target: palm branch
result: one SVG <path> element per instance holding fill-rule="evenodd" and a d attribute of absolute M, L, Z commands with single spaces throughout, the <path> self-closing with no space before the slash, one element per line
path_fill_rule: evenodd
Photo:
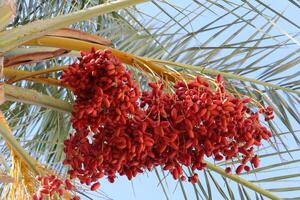
<path fill-rule="evenodd" d="M 222 168 L 230 163 L 207 160 L 208 168 L 201 173 L 199 182 L 193 186 L 180 182 L 176 183 L 159 168 L 148 174 L 156 177 L 162 192 L 162 198 L 171 199 L 180 194 L 184 199 L 261 199 L 300 198 L 297 193 L 300 189 L 297 185 L 299 154 L 299 81 L 299 24 L 288 12 L 297 12 L 299 8 L 297 1 L 287 0 L 282 4 L 290 6 L 287 11 L 272 7 L 261 1 L 250 2 L 246 1 L 203 1 L 191 0 L 184 3 L 176 3 L 165 1 L 117 1 L 105 4 L 103 0 L 78 1 L 74 2 L 64 1 L 41 1 L 31 0 L 16 2 L 16 17 L 9 23 L 7 17 L 0 18 L 9 25 L 0 34 L 0 60 L 4 57 L 3 74 L 7 83 L 2 85 L 7 101 L 0 107 L 13 132 L 13 138 L 4 125 L 0 132 L 3 137 L 0 156 L 6 159 L 2 171 L 8 176 L 8 168 L 13 165 L 10 156 L 14 151 L 28 166 L 32 160 L 63 176 L 67 173 L 62 164 L 63 156 L 63 141 L 67 138 L 71 128 L 69 121 L 73 97 L 70 91 L 59 86 L 58 80 L 62 68 L 72 62 L 80 50 L 88 51 L 93 46 L 100 49 L 107 48 L 108 43 L 93 42 L 85 38 L 71 38 L 62 34 L 54 36 L 52 32 L 60 28 L 69 27 L 112 40 L 113 51 L 132 71 L 134 77 L 139 80 L 141 88 L 147 88 L 147 80 L 153 80 L 162 76 L 168 78 L 167 84 L 172 82 L 172 78 L 186 76 L 192 77 L 196 75 L 212 77 L 218 74 L 223 75 L 229 91 L 239 96 L 249 96 L 264 105 L 271 105 L 274 109 L 277 119 L 267 125 L 275 136 L 258 151 L 263 163 L 261 167 L 241 176 L 226 174 Z M 18 60 L 14 66 L 5 66 L 5 60 L 9 59 L 13 61 L 23 55 L 27 58 L 35 52 L 33 60 Z M 8 184 L 4 183 L 0 186 L 3 195 Z M 88 193 L 85 198 L 95 198 L 93 193 Z M 5 8 L 5 12 L 9 17 L 13 12 Z M 67 50 L 58 55 L 53 53 L 62 49 Z M 95 194 L 106 199 L 105 194 Z M 290 182 L 296 183 L 291 186 Z"/>

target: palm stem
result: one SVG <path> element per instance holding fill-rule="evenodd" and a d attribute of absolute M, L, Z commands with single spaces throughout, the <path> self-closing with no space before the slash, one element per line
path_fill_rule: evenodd
<path fill-rule="evenodd" d="M 50 85 L 59 86 L 66 87 L 66 86 L 62 84 L 60 80 L 55 79 L 51 78 L 46 78 L 34 77 L 32 78 L 26 78 L 26 80 L 39 83 Z"/>
<path fill-rule="evenodd" d="M 118 57 L 121 61 L 132 66 L 137 66 L 137 65 L 145 71 L 150 72 L 154 72 L 159 75 L 170 80 L 178 79 L 178 75 L 165 69 L 162 65 L 171 65 L 186 69 L 192 70 L 211 75 L 215 75 L 220 74 L 224 77 L 238 80 L 245 81 L 272 88 L 300 95 L 300 91 L 298 91 L 288 88 L 283 87 L 273 84 L 267 82 L 261 81 L 255 79 L 249 78 L 234 74 L 214 69 L 210 69 L 202 67 L 196 67 L 191 65 L 185 64 L 169 61 L 155 59 L 140 57 L 121 51 L 116 49 L 110 48 L 114 55 Z M 102 45 L 66 38 L 62 38 L 47 36 L 45 36 L 25 43 L 25 45 L 42 46 L 61 48 L 80 51 L 89 51 L 93 46 L 97 49 L 107 49 L 107 47 Z"/>
<path fill-rule="evenodd" d="M 35 46 L 43 46 L 61 48 L 59 47 L 66 49 L 80 51 L 90 51 L 92 47 L 103 50 L 108 48 L 107 46 L 102 45 L 74 39 L 49 36 L 43 36 L 43 37 L 32 40 L 25 43 L 24 44 L 24 45 Z M 164 68 L 159 66 L 154 63 L 147 62 L 146 59 L 118 50 L 117 49 L 109 48 L 115 56 L 117 57 L 124 63 L 132 66 L 139 67 L 143 70 L 151 73 L 153 72 L 159 75 L 174 81 L 174 77 L 176 77 L 176 74 L 172 73 Z"/>
<path fill-rule="evenodd" d="M 288 88 L 283 87 L 273 84 L 267 82 L 261 81 L 255 79 L 249 78 L 234 74 L 226 72 L 223 72 L 219 70 L 206 68 L 202 67 L 196 67 L 191 65 L 178 63 L 170 61 L 163 60 L 151 59 L 154 62 L 161 64 L 167 64 L 183 68 L 201 72 L 202 73 L 212 75 L 216 75 L 221 74 L 223 77 L 228 78 L 234 79 L 242 81 L 250 82 L 267 87 L 275 88 L 284 91 L 294 93 L 300 95 L 300 91 L 298 91 Z"/>
<path fill-rule="evenodd" d="M 22 88 L 6 84 L 4 84 L 4 86 L 5 98 L 10 101 L 14 101 L 31 104 L 42 106 L 48 108 L 62 112 L 72 112 L 72 105 L 62 100 L 46 95 L 40 93 L 36 91 L 35 90 Z"/>
<path fill-rule="evenodd" d="M 31 79 L 35 77 L 53 72 L 60 71 L 66 68 L 66 66 L 59 66 L 57 67 L 52 67 L 44 70 L 32 71 L 27 71 L 19 70 L 8 68 L 4 68 L 3 72 L 5 77 L 11 79 L 7 81 L 7 82 L 11 84 L 22 80 L 42 80 L 43 83 L 47 83 L 51 84 L 55 82 L 54 86 L 55 85 L 62 85 L 59 80 L 48 78 L 39 78 Z"/>
<path fill-rule="evenodd" d="M 20 145 L 14 137 L 11 130 L 10 129 L 7 122 L 4 117 L 1 111 L 0 112 L 0 133 L 1 135 L 9 146 L 9 147 L 13 149 L 16 153 L 28 166 L 29 167 L 37 174 L 39 173 L 39 170 L 36 168 L 37 164 L 36 160 L 33 159 Z"/>

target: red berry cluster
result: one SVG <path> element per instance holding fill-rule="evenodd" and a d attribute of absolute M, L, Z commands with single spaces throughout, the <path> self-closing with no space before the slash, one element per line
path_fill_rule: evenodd
<path fill-rule="evenodd" d="M 205 80 L 200 77 L 188 82 L 178 81 L 174 84 L 174 94 L 166 92 L 161 82 L 149 83 L 151 90 L 140 93 L 139 89 L 132 79 L 130 74 L 120 62 L 109 50 L 101 51 L 92 50 L 91 53 L 83 53 L 78 63 L 71 64 L 64 72 L 61 81 L 71 87 L 76 97 L 72 119 L 72 124 L 75 131 L 65 142 L 65 149 L 66 157 L 64 164 L 71 166 L 69 173 L 71 179 L 78 178 L 81 182 L 91 186 L 91 190 L 97 190 L 100 186 L 99 179 L 105 176 L 113 183 L 117 173 L 125 175 L 130 179 L 138 174 L 159 165 L 172 174 L 174 179 L 186 180 L 182 167 L 191 167 L 193 171 L 203 169 L 206 165 L 203 160 L 205 156 L 213 158 L 217 161 L 230 159 L 242 156 L 242 164 L 236 169 L 236 173 L 243 171 L 249 171 L 250 167 L 246 163 L 251 162 L 254 167 L 258 167 L 259 159 L 254 153 L 254 146 L 260 146 L 263 139 L 267 141 L 272 134 L 259 123 L 259 113 L 264 113 L 267 121 L 273 118 L 273 113 L 271 107 L 263 108 L 258 112 L 252 112 L 246 104 L 250 102 L 250 98 L 240 99 L 226 92 L 221 76 L 217 76 L 213 87 Z M 194 184 L 199 179 L 196 173 L 187 179 Z M 230 172 L 232 168 L 225 168 L 226 172 Z"/>
<path fill-rule="evenodd" d="M 105 175 L 107 176 L 110 182 L 114 182 L 116 172 L 127 175 L 130 179 L 138 173 L 143 171 L 139 167 L 140 160 L 146 156 L 143 152 L 150 149 L 149 143 L 153 142 L 150 134 L 143 134 L 140 130 L 140 123 L 144 117 L 144 111 L 139 108 L 138 101 L 140 94 L 139 89 L 132 79 L 130 73 L 108 50 L 102 51 L 97 51 L 93 50 L 89 54 L 83 53 L 79 63 L 75 63 L 65 70 L 62 76 L 62 81 L 73 89 L 76 99 L 72 116 L 72 124 L 75 131 L 65 142 L 65 149 L 66 157 L 64 164 L 70 165 L 72 169 L 69 172 L 71 179 L 77 177 L 81 182 L 91 186 L 91 190 L 95 190 L 99 188 L 100 184 L 96 181 Z M 149 146 L 144 145 L 145 141 Z"/>
<path fill-rule="evenodd" d="M 59 196 L 63 196 L 64 191 L 67 190 L 72 190 L 74 189 L 72 184 L 71 184 L 69 180 L 67 180 L 66 179 L 65 184 L 58 178 L 53 175 L 48 175 L 43 177 L 37 176 L 36 179 L 40 184 L 40 186 L 36 194 L 35 193 L 32 197 L 33 200 L 43 200 L 45 196 L 45 198 L 49 198 L 54 197 L 55 194 Z M 74 196 L 71 200 L 79 200 L 79 198 L 78 196 Z"/>
<path fill-rule="evenodd" d="M 249 160 L 255 168 L 258 167 L 259 161 L 258 157 L 253 154 L 254 146 L 260 146 L 262 140 L 268 140 L 271 134 L 267 129 L 260 124 L 258 112 L 252 112 L 246 105 L 250 100 L 249 98 L 241 99 L 235 97 L 225 91 L 223 82 L 221 76 L 216 77 L 214 90 L 210 87 L 208 82 L 199 77 L 187 83 L 181 81 L 177 81 L 174 86 L 175 94 L 171 95 L 163 91 L 163 85 L 150 83 L 152 91 L 143 93 L 141 107 L 146 106 L 146 114 L 151 125 L 145 130 L 151 133 L 155 142 L 152 151 L 154 155 L 153 163 L 158 163 L 164 166 L 164 170 L 169 170 L 175 179 L 182 176 L 182 171 L 181 166 L 191 166 L 193 171 L 197 169 L 200 170 L 206 166 L 203 160 L 204 156 L 213 157 L 216 161 L 232 159 L 242 155 L 242 164 L 235 170 L 238 174 L 243 170 L 250 171 L 250 167 L 245 165 Z M 272 109 L 269 107 L 259 110 L 267 115 L 266 120 L 269 120 L 272 115 Z M 198 180 L 193 176 L 188 178 L 192 182 Z M 225 171 L 230 172 L 230 168 Z"/>
<path fill-rule="evenodd" d="M 96 51 L 94 50 L 90 53 L 81 53 L 82 57 L 78 58 L 81 63 L 75 63 L 65 70 L 62 76 L 62 82 L 71 87 L 76 97 L 76 101 L 74 105 L 74 109 L 72 121 L 73 128 L 81 131 L 89 129 L 95 133 L 96 133 L 101 126 L 105 124 L 122 125 L 127 124 L 128 118 L 134 116 L 138 107 L 137 101 L 140 95 L 139 89 L 136 84 L 132 81 L 131 76 L 129 71 L 127 71 L 117 58 L 113 56 L 111 52 L 107 50 L 103 51 Z"/>

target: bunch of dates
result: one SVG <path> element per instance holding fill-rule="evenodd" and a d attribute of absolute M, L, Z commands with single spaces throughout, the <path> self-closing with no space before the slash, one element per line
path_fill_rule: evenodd
<path fill-rule="evenodd" d="M 237 174 L 259 167 L 259 158 L 254 153 L 254 148 L 260 146 L 263 140 L 267 140 L 272 136 L 270 131 L 260 123 L 260 115 L 264 115 L 266 121 L 274 119 L 272 107 L 254 107 L 250 98 L 239 98 L 225 91 L 225 84 L 219 74 L 213 82 L 198 76 L 194 80 L 186 81 L 178 80 L 167 90 L 162 82 L 149 83 L 150 91 L 141 91 L 124 65 L 108 50 L 103 51 L 92 49 L 90 53 L 82 52 L 79 60 L 65 69 L 61 77 L 62 83 L 71 88 L 76 98 L 71 120 L 74 131 L 64 143 L 66 158 L 63 163 L 71 168 L 68 172 L 70 179 L 76 178 L 83 184 L 90 186 L 92 190 L 97 190 L 100 186 L 99 179 L 106 177 L 110 182 L 114 182 L 117 174 L 127 176 L 129 181 L 138 174 L 158 166 L 171 173 L 174 179 L 188 180 L 193 183 L 198 182 L 198 175 L 194 170 L 201 170 L 207 166 L 203 158 L 212 158 L 217 161 L 239 158 L 241 160 L 240 164 L 236 169 Z M 189 178 L 183 175 L 183 167 L 191 167 L 193 173 Z M 232 167 L 226 167 L 225 172 L 230 173 Z"/>
<path fill-rule="evenodd" d="M 51 199 L 57 196 L 63 197 L 65 192 L 70 191 L 71 191 L 75 188 L 69 180 L 65 180 L 64 182 L 59 178 L 53 175 L 46 175 L 44 176 L 37 176 L 36 179 L 38 181 L 39 185 L 39 187 L 36 193 L 32 197 L 33 200 L 42 200 L 46 198 L 47 199 Z M 81 199 L 77 196 L 75 195 L 72 197 L 69 198 L 72 200 L 77 200 Z"/>

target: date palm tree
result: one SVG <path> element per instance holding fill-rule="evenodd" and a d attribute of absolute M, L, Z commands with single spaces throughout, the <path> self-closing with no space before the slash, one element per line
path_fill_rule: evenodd
<path fill-rule="evenodd" d="M 158 167 L 151 172 L 156 176 L 160 190 L 166 199 L 175 199 L 168 184 L 176 183 L 176 191 L 182 193 L 178 199 L 300 199 L 299 170 L 300 86 L 300 51 L 299 24 L 292 12 L 299 12 L 299 2 L 295 0 L 285 0 L 277 3 L 288 6 L 287 12 L 279 6 L 271 6 L 263 1 L 203 0 L 170 1 L 124 0 L 109 1 L 103 0 L 80 0 L 76 1 L 54 0 L 0 0 L 0 65 L 2 81 L 0 91 L 1 114 L 0 119 L 1 146 L 0 157 L 0 187 L 1 199 L 30 199 L 37 186 L 35 175 L 55 174 L 65 178 L 67 170 L 62 163 L 64 159 L 63 142 L 71 131 L 70 116 L 74 99 L 73 93 L 60 82 L 61 71 L 74 61 L 81 51 L 88 51 L 93 47 L 100 49 L 108 48 L 130 69 L 142 88 L 147 88 L 147 81 L 174 76 L 191 77 L 198 75 L 210 78 L 220 74 L 225 78 L 227 90 L 239 97 L 247 96 L 263 105 L 271 105 L 274 109 L 276 119 L 265 124 L 272 132 L 273 137 L 256 151 L 263 161 L 260 167 L 249 172 L 238 175 L 225 173 L 224 166 L 237 164 L 239 160 L 215 162 L 210 159 L 206 160 L 207 168 L 199 173 L 200 179 L 195 185 L 173 180 Z M 101 193 L 84 192 L 85 186 L 78 186 L 78 193 L 84 199 L 110 198 Z M 71 196 L 65 193 L 63 198 L 67 199 Z M 168 79 L 164 82 L 171 84 L 172 80 Z"/>

